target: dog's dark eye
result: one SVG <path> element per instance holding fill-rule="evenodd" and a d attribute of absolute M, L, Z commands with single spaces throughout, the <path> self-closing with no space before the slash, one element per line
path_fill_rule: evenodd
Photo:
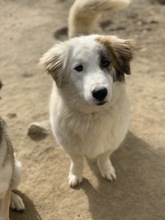
<path fill-rule="evenodd" d="M 74 68 L 75 70 L 79 72 L 83 71 L 83 66 L 82 65 L 78 65 L 78 66 Z"/>
<path fill-rule="evenodd" d="M 106 58 L 102 58 L 101 61 L 101 67 L 105 68 L 109 67 L 110 63 L 110 61 Z"/>

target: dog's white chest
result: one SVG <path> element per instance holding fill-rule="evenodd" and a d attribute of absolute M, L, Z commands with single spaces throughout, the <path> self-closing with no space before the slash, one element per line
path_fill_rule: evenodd
<path fill-rule="evenodd" d="M 78 113 L 76 114 L 71 112 L 61 111 L 61 113 L 56 117 L 52 120 L 52 126 L 54 134 L 58 143 L 69 153 L 80 154 L 93 158 L 106 151 L 113 150 L 117 148 L 127 132 L 129 117 L 127 114 L 117 114 L 112 111 L 105 111 L 93 114 L 85 115 Z"/>

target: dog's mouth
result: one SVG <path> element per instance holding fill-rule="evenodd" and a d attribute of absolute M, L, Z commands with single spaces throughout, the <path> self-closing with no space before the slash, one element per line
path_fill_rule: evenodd
<path fill-rule="evenodd" d="M 99 106 L 101 106 L 106 104 L 108 102 L 106 101 L 101 101 L 96 104 Z"/>

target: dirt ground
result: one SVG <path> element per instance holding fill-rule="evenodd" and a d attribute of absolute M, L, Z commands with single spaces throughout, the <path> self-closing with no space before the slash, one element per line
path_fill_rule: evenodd
<path fill-rule="evenodd" d="M 111 157 L 118 176 L 116 182 L 110 183 L 100 177 L 95 161 L 85 161 L 84 170 L 84 182 L 76 189 L 69 188 L 67 178 L 70 161 L 66 153 L 57 146 L 50 130 L 47 136 L 40 138 L 32 138 L 27 135 L 27 129 L 29 124 L 34 121 L 41 122 L 49 119 L 48 106 L 50 92 L 53 80 L 38 66 L 38 59 L 57 41 L 67 39 L 66 30 L 68 13 L 73 0 L 0 0 L 0 78 L 4 84 L 0 94 L 0 115 L 7 121 L 9 133 L 19 160 L 23 163 L 24 170 L 19 192 L 24 198 L 26 209 L 24 213 L 9 212 L 11 220 L 134 220 L 165 220 L 165 214 L 165 86 L 165 14 L 164 5 L 156 1 L 143 0 L 133 1 L 127 9 L 102 16 L 93 32 L 116 35 L 123 38 L 133 38 L 136 42 L 136 46 L 134 58 L 132 62 L 132 75 L 127 77 L 127 85 L 132 105 L 132 117 L 129 131 L 126 140 L 122 145 Z"/>

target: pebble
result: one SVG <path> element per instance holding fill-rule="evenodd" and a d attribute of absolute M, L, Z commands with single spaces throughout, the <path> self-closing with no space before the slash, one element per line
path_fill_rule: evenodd
<path fill-rule="evenodd" d="M 47 121 L 43 121 L 45 122 L 34 122 L 29 124 L 27 134 L 30 136 L 45 136 L 49 134 L 49 122 Z"/>
<path fill-rule="evenodd" d="M 8 113 L 7 116 L 12 119 L 12 118 L 16 118 L 17 116 L 17 114 L 15 113 Z"/>

